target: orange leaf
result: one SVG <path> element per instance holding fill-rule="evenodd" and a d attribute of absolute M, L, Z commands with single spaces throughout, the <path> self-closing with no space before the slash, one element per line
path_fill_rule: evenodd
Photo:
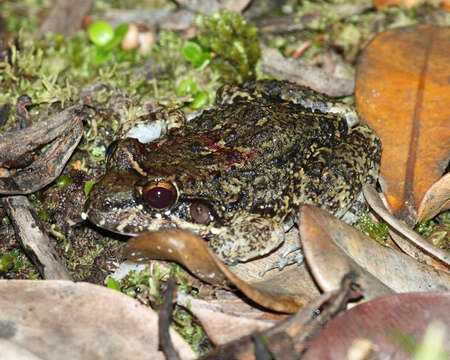
<path fill-rule="evenodd" d="M 374 2 L 376 7 L 378 10 L 384 8 L 386 8 L 392 6 L 396 6 L 403 7 L 409 9 L 414 7 L 420 3 L 420 0 L 375 0 Z"/>
<path fill-rule="evenodd" d="M 450 145 L 450 94 L 448 83 L 450 76 L 450 28 L 441 28 L 422 25 L 391 30 L 380 34 L 368 45 L 360 60 L 357 72 L 355 96 L 359 113 L 381 138 L 383 146 L 381 165 L 381 175 L 385 181 L 382 185 L 389 204 L 395 214 L 413 224 L 416 220 L 415 210 L 427 190 L 442 174 L 447 164 Z"/>

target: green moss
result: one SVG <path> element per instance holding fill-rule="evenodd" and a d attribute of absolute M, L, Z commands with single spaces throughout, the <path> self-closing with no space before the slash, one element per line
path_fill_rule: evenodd
<path fill-rule="evenodd" d="M 249 24 L 242 15 L 233 13 L 226 11 L 209 16 L 199 15 L 196 20 L 196 24 L 203 32 L 195 39 L 204 49 L 213 52 L 216 56 L 212 62 L 220 71 L 224 79 L 242 81 L 255 75 L 255 66 L 261 55 L 258 40 L 258 33 L 257 28 Z"/>
<path fill-rule="evenodd" d="M 4 254 L 0 256 L 0 275 L 6 273 L 13 268 L 14 264 L 14 259 L 12 255 L 10 254 Z"/>
<path fill-rule="evenodd" d="M 359 229 L 364 233 L 372 238 L 382 245 L 385 246 L 389 246 L 386 241 L 388 232 L 388 225 L 380 220 L 377 224 L 372 220 L 367 212 L 363 212 L 360 214 L 359 225 Z"/>
<path fill-rule="evenodd" d="M 55 181 L 55 185 L 59 188 L 63 188 L 73 184 L 73 180 L 70 176 L 66 175 L 60 175 Z"/>
<path fill-rule="evenodd" d="M 416 226 L 414 230 L 437 246 L 442 249 L 450 249 L 450 211 L 448 210 L 429 220 L 425 220 L 420 223 Z"/>
<path fill-rule="evenodd" d="M 44 221 L 48 221 L 52 218 L 51 217 L 50 213 L 46 210 L 41 209 L 41 210 L 38 211 L 38 216 L 40 220 Z"/>

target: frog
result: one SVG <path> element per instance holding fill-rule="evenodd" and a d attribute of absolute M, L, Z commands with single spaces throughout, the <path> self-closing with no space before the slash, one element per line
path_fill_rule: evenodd
<path fill-rule="evenodd" d="M 105 174 L 91 189 L 84 211 L 87 218 L 99 227 L 121 234 L 135 236 L 146 232 L 172 228 L 188 230 L 203 237 L 210 247 L 221 260 L 230 265 L 262 257 L 278 249 L 284 240 L 284 234 L 298 219 L 298 209 L 301 204 L 315 205 L 339 217 L 343 216 L 361 191 L 363 185 L 377 183 L 381 151 L 381 141 L 370 127 L 359 123 L 357 111 L 352 107 L 309 88 L 284 80 L 249 80 L 241 85 L 225 84 L 216 93 L 215 106 L 188 120 L 178 111 L 156 117 L 177 125 L 165 127 L 165 134 L 145 144 L 132 137 L 117 138 L 108 148 Z"/>

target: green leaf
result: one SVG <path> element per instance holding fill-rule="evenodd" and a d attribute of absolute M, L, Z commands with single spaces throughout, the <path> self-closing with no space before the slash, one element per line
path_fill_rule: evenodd
<path fill-rule="evenodd" d="M 189 106 L 193 109 L 198 109 L 203 107 L 207 104 L 208 100 L 208 93 L 204 91 L 199 91 L 201 92 L 197 92 L 194 96 L 194 99 L 190 104 Z"/>
<path fill-rule="evenodd" d="M 88 31 L 88 35 L 91 41 L 95 44 L 99 46 L 104 46 L 112 40 L 114 36 L 114 31 L 110 24 L 104 21 L 95 21 L 89 26 Z"/>
<path fill-rule="evenodd" d="M 90 180 L 85 183 L 84 192 L 86 196 L 88 196 L 90 192 L 93 185 L 94 185 L 94 181 Z"/>
<path fill-rule="evenodd" d="M 95 63 L 98 65 L 102 64 L 104 62 L 109 59 L 112 53 L 111 52 L 111 51 L 101 47 L 96 47 L 95 50 Z"/>
<path fill-rule="evenodd" d="M 197 43 L 192 41 L 186 41 L 182 49 L 183 56 L 196 67 L 200 67 L 204 62 L 210 58 L 210 57 L 209 53 L 204 51 L 201 46 Z"/>
<path fill-rule="evenodd" d="M 113 39 L 109 42 L 103 47 L 106 50 L 111 50 L 119 45 L 122 41 L 126 34 L 128 30 L 128 24 L 123 24 L 121 25 L 115 29 Z"/>
<path fill-rule="evenodd" d="M 194 94 L 198 91 L 198 87 L 196 83 L 194 81 L 190 80 L 183 80 L 180 84 L 177 89 L 177 95 L 180 96 L 192 94 Z"/>
<path fill-rule="evenodd" d="M 110 277 L 109 277 L 107 281 L 107 287 L 111 289 L 116 290 L 120 292 L 120 287 L 118 283 L 114 278 Z"/>

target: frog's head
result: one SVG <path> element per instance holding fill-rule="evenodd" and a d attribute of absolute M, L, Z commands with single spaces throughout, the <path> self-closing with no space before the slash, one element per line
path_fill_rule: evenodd
<path fill-rule="evenodd" d="M 128 138 L 114 143 L 108 148 L 106 174 L 92 188 L 86 203 L 83 216 L 98 226 L 113 232 L 128 235 L 135 235 L 147 231 L 157 230 L 164 227 L 178 227 L 190 230 L 203 235 L 207 235 L 217 221 L 217 216 L 211 204 L 198 197 L 187 196 L 182 190 L 188 187 L 189 179 L 184 182 L 183 177 L 176 178 L 170 171 L 159 170 L 157 174 L 149 175 L 143 165 L 143 160 L 146 155 L 145 146 L 135 139 Z"/>

